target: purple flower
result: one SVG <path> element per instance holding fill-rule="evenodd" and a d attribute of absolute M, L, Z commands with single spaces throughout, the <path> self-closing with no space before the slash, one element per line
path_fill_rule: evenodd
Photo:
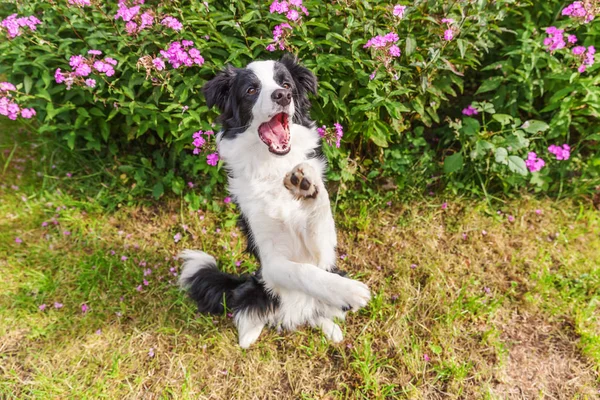
<path fill-rule="evenodd" d="M 295 21 L 300 17 L 298 12 L 295 10 L 289 10 L 286 16 L 289 20 L 294 21 Z"/>
<path fill-rule="evenodd" d="M 155 356 L 154 348 L 150 348 L 148 354 L 149 357 L 152 358 Z"/>
<path fill-rule="evenodd" d="M 91 87 L 89 88 L 94 88 L 96 85 L 96 80 L 92 79 L 86 79 L 85 82 L 86 86 Z"/>
<path fill-rule="evenodd" d="M 21 116 L 26 119 L 27 119 L 31 118 L 36 115 L 36 113 L 35 109 L 31 108 L 25 108 L 21 110 Z"/>
<path fill-rule="evenodd" d="M 535 152 L 528 152 L 528 157 L 525 163 L 530 172 L 536 172 L 540 170 L 545 166 L 545 162 L 543 159 L 539 158 Z"/>
<path fill-rule="evenodd" d="M 570 157 L 570 152 L 571 148 L 568 144 L 564 144 L 561 146 L 552 145 L 547 148 L 550 153 L 555 155 L 557 160 L 568 160 Z"/>
<path fill-rule="evenodd" d="M 514 222 L 515 220 L 514 216 L 510 215 L 508 215 L 507 218 L 509 222 Z"/>
<path fill-rule="evenodd" d="M 180 21 L 173 17 L 169 16 L 166 16 L 161 22 L 161 24 L 170 28 L 176 31 L 182 30 L 183 26 Z"/>
<path fill-rule="evenodd" d="M 449 41 L 453 40 L 454 36 L 454 31 L 450 28 L 444 31 L 444 37 L 443 35 L 444 40 Z"/>
<path fill-rule="evenodd" d="M 214 153 L 207 155 L 207 164 L 212 166 L 216 166 L 218 162 L 219 158 L 218 153 L 214 152 L 216 153 Z"/>
<path fill-rule="evenodd" d="M 479 114 L 478 113 L 478 112 L 472 105 L 468 105 L 467 107 L 462 110 L 462 114 L 467 116 L 471 116 Z"/>
<path fill-rule="evenodd" d="M 38 308 L 40 311 L 44 311 L 47 307 L 47 305 L 46 304 L 42 304 L 38 306 Z"/>
<path fill-rule="evenodd" d="M 88 54 L 92 55 L 96 55 L 100 56 L 102 53 L 102 51 L 98 50 L 90 50 L 89 49 Z"/>
<path fill-rule="evenodd" d="M 404 17 L 405 9 L 406 11 L 407 6 L 399 5 L 395 5 L 393 9 L 393 15 L 399 17 L 400 19 Z"/>
<path fill-rule="evenodd" d="M 401 54 L 400 48 L 396 45 L 391 45 L 389 49 L 389 54 L 394 57 L 399 57 Z"/>
<path fill-rule="evenodd" d="M 182 237 L 181 232 L 180 234 L 179 232 L 174 235 L 174 239 L 175 243 L 179 242 L 180 241 Z"/>
<path fill-rule="evenodd" d="M 59 309 L 63 308 L 63 304 L 59 302 L 55 302 L 54 304 L 54 308 L 57 309 Z"/>
<path fill-rule="evenodd" d="M 573 44 L 577 42 L 577 37 L 574 35 L 568 35 L 567 39 L 568 43 Z"/>

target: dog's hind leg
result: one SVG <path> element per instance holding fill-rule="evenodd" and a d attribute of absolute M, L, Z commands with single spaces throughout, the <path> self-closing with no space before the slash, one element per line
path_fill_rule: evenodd
<path fill-rule="evenodd" d="M 334 343 L 340 343 L 343 339 L 343 333 L 340 327 L 334 322 L 330 319 L 322 317 L 316 322 L 316 326 L 320 328 L 323 332 L 323 333 L 328 339 Z"/>
<path fill-rule="evenodd" d="M 235 323 L 238 330 L 239 346 L 245 349 L 249 348 L 258 338 L 265 324 L 261 319 L 254 316 L 250 316 L 245 311 L 235 315 Z"/>

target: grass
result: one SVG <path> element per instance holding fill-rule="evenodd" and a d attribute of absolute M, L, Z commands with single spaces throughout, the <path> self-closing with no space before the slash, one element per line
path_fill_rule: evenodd
<path fill-rule="evenodd" d="M 250 350 L 239 349 L 231 317 L 197 315 L 193 305 L 173 284 L 179 265 L 172 257 L 183 248 L 203 249 L 217 257 L 223 270 L 245 272 L 258 268 L 254 260 L 242 252 L 245 243 L 234 224 L 236 212 L 232 205 L 217 211 L 190 212 L 179 198 L 107 211 L 90 192 L 97 186 L 96 175 L 77 169 L 71 179 L 64 175 L 67 165 L 58 163 L 55 170 L 26 139 L 4 144 L 1 153 L 0 217 L 0 398 L 197 398 L 352 399 L 356 398 L 465 399 L 545 398 L 590 399 L 599 398 L 600 333 L 600 216 L 585 199 L 555 202 L 530 198 L 509 201 L 501 206 L 502 215 L 485 203 L 455 199 L 442 209 L 443 198 L 434 197 L 389 206 L 373 201 L 341 205 L 336 214 L 340 244 L 340 267 L 369 284 L 374 296 L 369 306 L 357 314 L 350 314 L 344 326 L 346 340 L 337 346 L 327 342 L 319 331 L 305 328 L 293 333 L 266 330 Z M 178 243 L 173 240 L 178 232 L 184 237 Z"/>

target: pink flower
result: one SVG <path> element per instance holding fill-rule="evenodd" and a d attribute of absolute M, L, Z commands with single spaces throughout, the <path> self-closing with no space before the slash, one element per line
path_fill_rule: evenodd
<path fill-rule="evenodd" d="M 54 304 L 54 308 L 57 309 L 59 309 L 63 308 L 63 304 L 59 302 L 55 302 Z"/>
<path fill-rule="evenodd" d="M 190 181 L 190 182 L 187 183 L 187 184 L 189 188 L 193 188 L 194 187 L 194 183 Z"/>
<path fill-rule="evenodd" d="M 462 110 L 462 114 L 467 116 L 471 116 L 479 114 L 478 113 L 478 112 L 472 105 L 468 105 L 467 107 Z"/>
<path fill-rule="evenodd" d="M 407 6 L 399 5 L 395 5 L 393 9 L 393 15 L 399 17 L 401 20 L 404 16 L 404 14 L 406 10 Z"/>
<path fill-rule="evenodd" d="M 508 215 L 507 218 L 509 222 L 514 222 L 515 220 L 514 216 L 510 215 Z"/>
<path fill-rule="evenodd" d="M 443 210 L 447 209 L 447 202 L 444 202 L 441 207 Z"/>
<path fill-rule="evenodd" d="M 444 37 L 443 35 L 444 40 L 449 41 L 451 41 L 454 37 L 454 32 L 452 29 L 448 29 L 444 31 Z"/>
<path fill-rule="evenodd" d="M 161 22 L 161 24 L 170 28 L 176 31 L 182 30 L 183 26 L 180 21 L 173 17 L 169 16 L 166 16 Z"/>
<path fill-rule="evenodd" d="M 85 303 L 81 305 L 81 310 L 83 314 L 86 314 L 89 310 L 89 306 Z"/>
<path fill-rule="evenodd" d="M 100 56 L 102 53 L 102 51 L 98 50 L 90 50 L 89 49 L 88 54 L 92 55 L 96 55 Z"/>
<path fill-rule="evenodd" d="M 182 237 L 181 232 L 180 234 L 179 232 L 174 235 L 174 239 L 175 243 L 179 242 L 180 241 Z"/>
<path fill-rule="evenodd" d="M 541 215 L 542 214 L 542 210 L 540 209 L 536 209 L 535 212 L 537 215 Z"/>
<path fill-rule="evenodd" d="M 36 115 L 36 111 L 32 108 L 25 108 L 21 110 L 21 116 L 26 119 L 32 118 L 32 117 Z"/>
<path fill-rule="evenodd" d="M 440 23 L 451 24 L 455 22 L 454 19 L 450 18 L 443 18 Z"/>
<path fill-rule="evenodd" d="M 149 357 L 152 358 L 155 356 L 154 348 L 150 348 L 148 354 Z"/>
<path fill-rule="evenodd" d="M 63 235 L 67 236 L 71 235 L 71 232 L 69 231 L 63 231 Z"/>
<path fill-rule="evenodd" d="M 207 155 L 207 164 L 212 166 L 216 166 L 218 162 L 219 158 L 218 153 L 214 153 Z"/>
<path fill-rule="evenodd" d="M 389 54 L 394 57 L 399 57 L 401 54 L 400 48 L 396 45 L 391 45 L 389 49 Z"/>
<path fill-rule="evenodd" d="M 540 170 L 545 166 L 545 162 L 543 159 L 539 158 L 535 152 L 528 152 L 528 157 L 525 163 L 530 172 L 536 172 Z"/>
<path fill-rule="evenodd" d="M 564 144 L 561 146 L 552 145 L 547 148 L 550 153 L 555 155 L 557 160 L 568 160 L 570 157 L 570 152 L 571 148 L 568 144 Z"/>
<path fill-rule="evenodd" d="M 129 258 L 128 257 L 123 255 L 122 257 L 121 255 L 121 261 L 125 261 Z"/>
<path fill-rule="evenodd" d="M 568 35 L 567 39 L 568 43 L 569 43 L 573 44 L 577 42 L 577 37 L 574 35 Z"/>
<path fill-rule="evenodd" d="M 85 82 L 86 86 L 91 87 L 89 88 L 94 88 L 96 85 L 96 80 L 94 79 L 86 79 Z"/>
<path fill-rule="evenodd" d="M 46 304 L 42 304 L 38 306 L 38 308 L 40 311 L 44 311 L 47 307 L 47 305 Z"/>
<path fill-rule="evenodd" d="M 224 203 L 228 204 L 231 203 L 231 197 L 227 196 L 229 197 L 225 197 L 224 199 Z"/>
<path fill-rule="evenodd" d="M 287 13 L 286 17 L 290 20 L 295 21 L 300 17 L 298 12 L 295 10 L 291 10 Z"/>
<path fill-rule="evenodd" d="M 429 362 L 430 360 L 430 359 L 429 355 L 425 353 L 423 356 L 423 358 L 425 362 Z"/>

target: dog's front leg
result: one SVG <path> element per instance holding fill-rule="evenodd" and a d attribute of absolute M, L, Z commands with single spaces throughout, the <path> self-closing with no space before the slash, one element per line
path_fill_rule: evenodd
<path fill-rule="evenodd" d="M 367 286 L 361 282 L 329 272 L 311 264 L 293 262 L 281 257 L 266 259 L 262 266 L 262 276 L 266 286 L 276 292 L 280 289 L 292 291 L 300 291 L 316 299 L 345 311 L 351 310 L 355 311 L 365 306 L 370 298 L 370 292 Z"/>

